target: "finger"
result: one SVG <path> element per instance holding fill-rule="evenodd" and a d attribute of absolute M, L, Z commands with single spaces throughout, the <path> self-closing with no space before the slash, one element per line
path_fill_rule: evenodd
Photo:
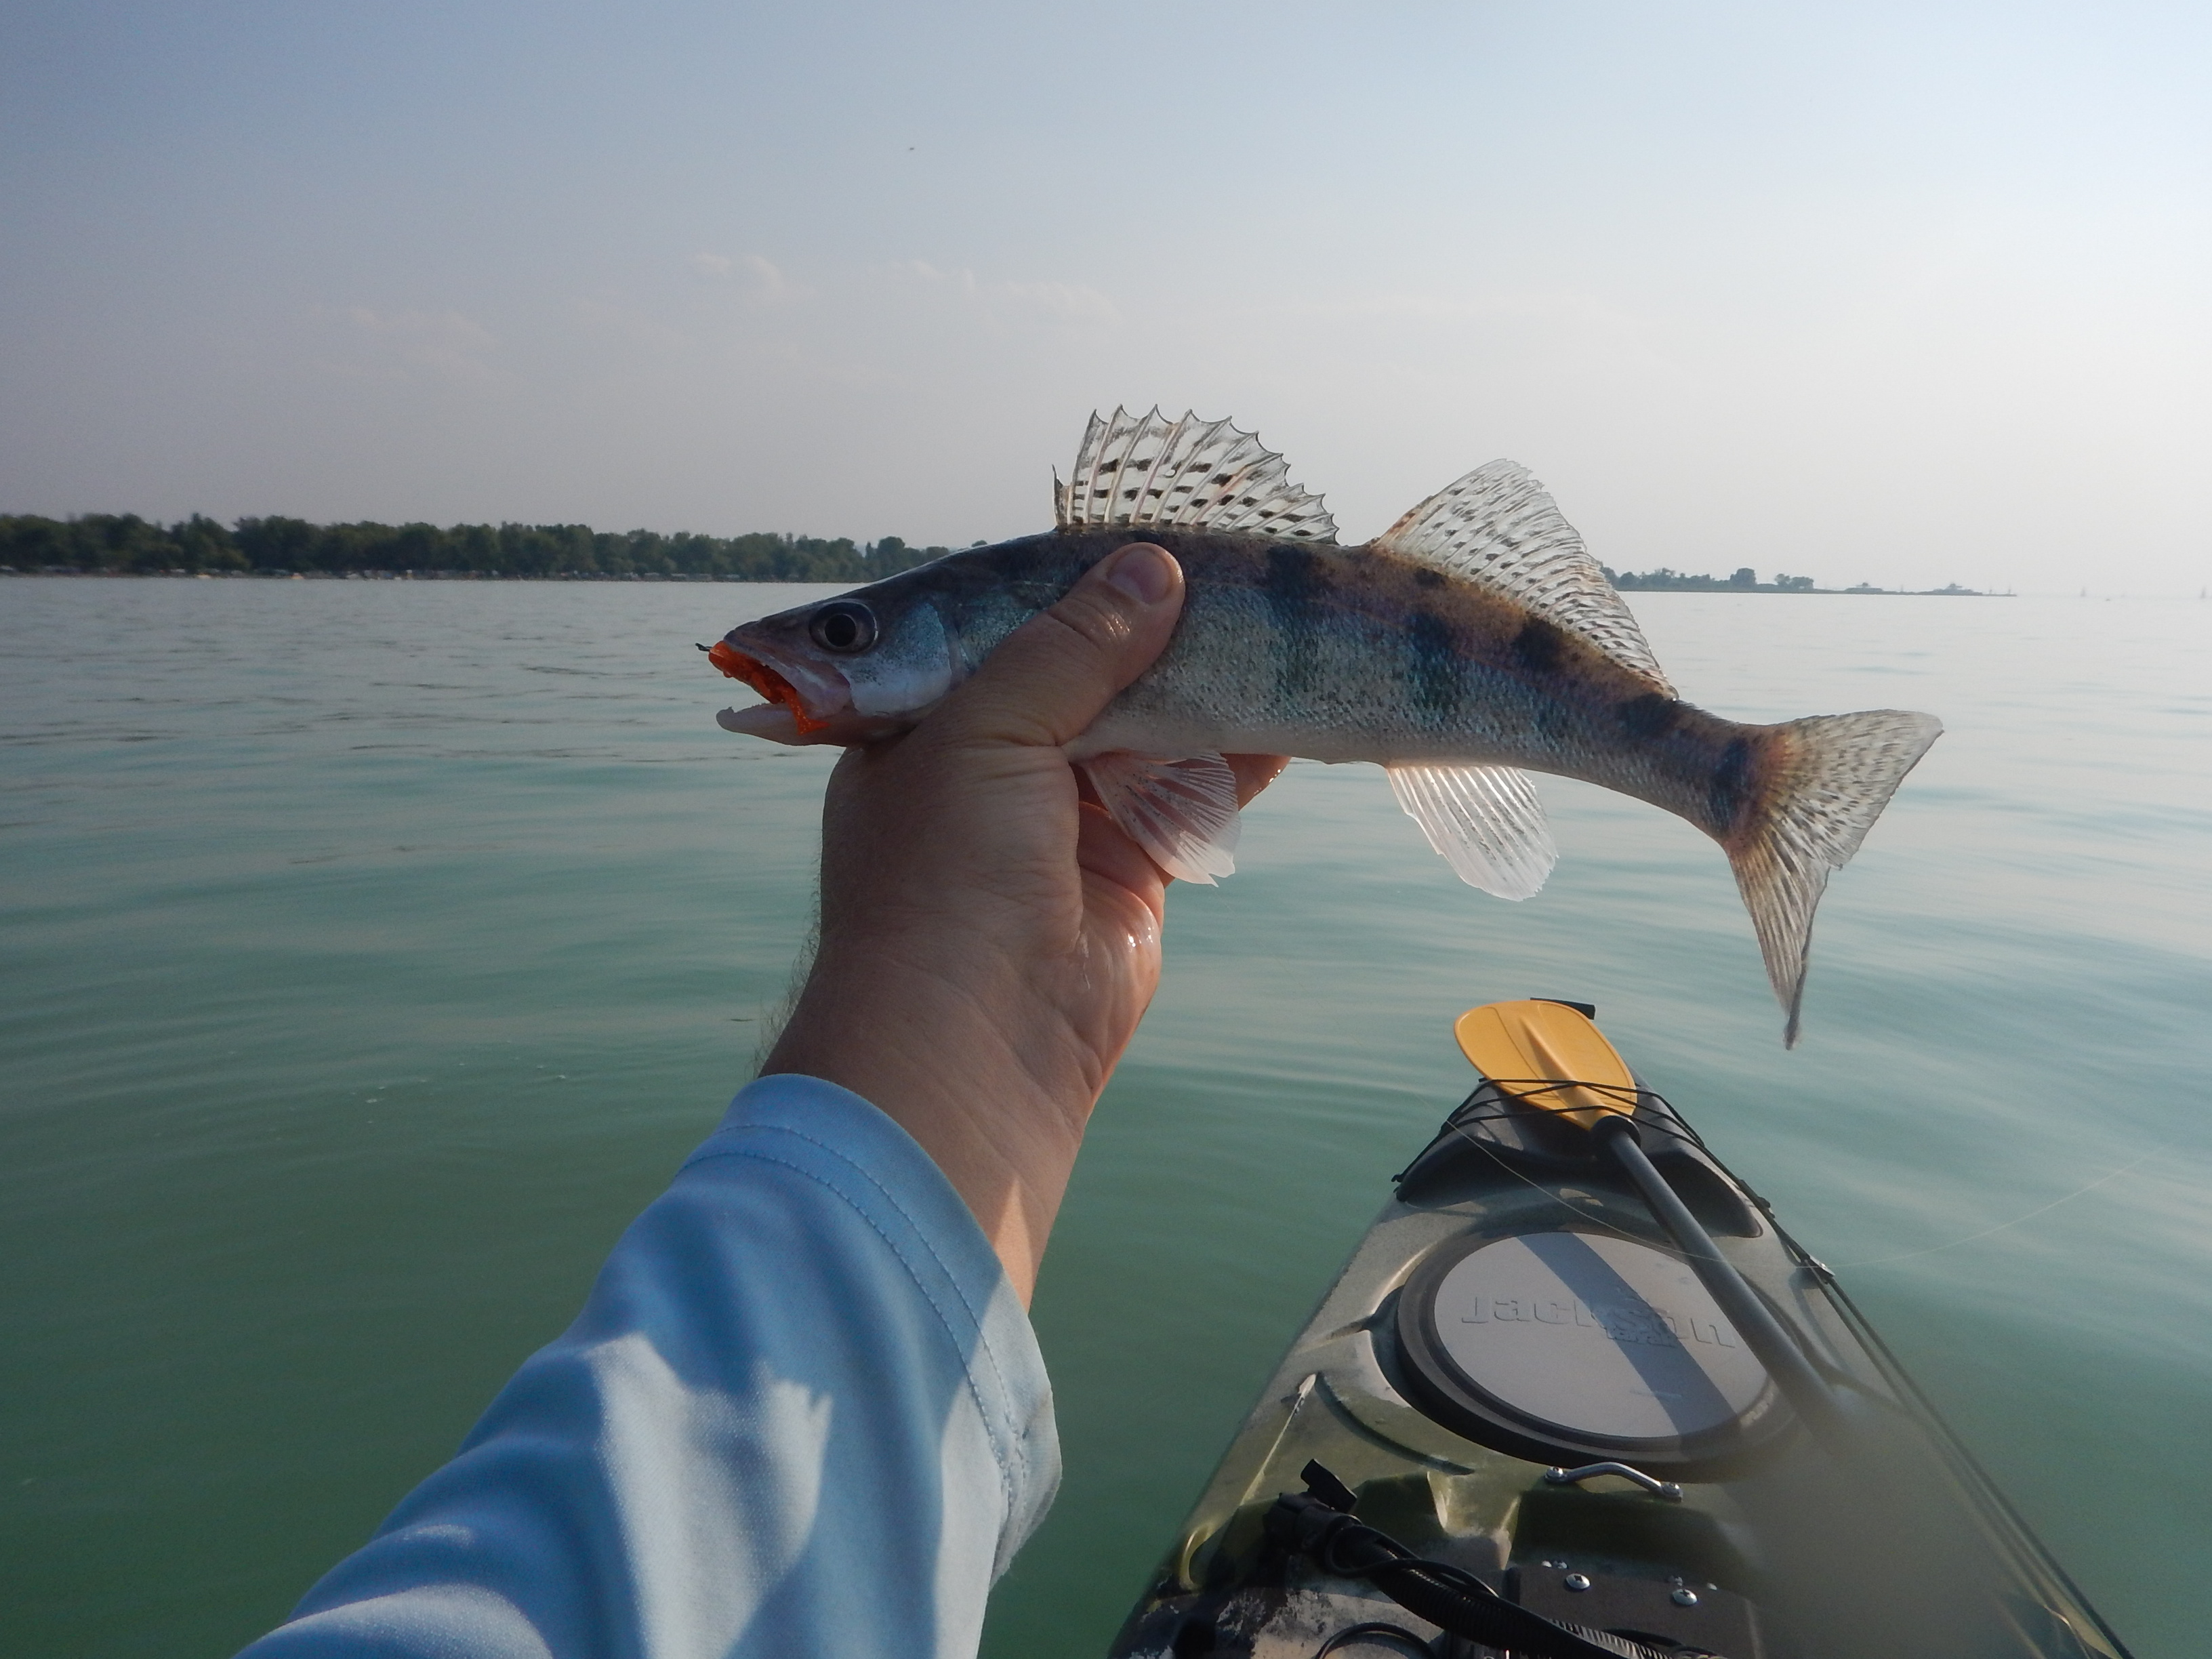
<path fill-rule="evenodd" d="M 1085 731 L 1111 699 L 1145 671 L 1167 646 L 1181 610 L 1185 588 L 1180 565 L 1164 548 L 1139 542 L 1118 550 L 1091 568 L 1055 605 L 1014 632 L 947 701 L 936 723 L 966 736 L 1045 746 L 1064 744 Z"/>
<path fill-rule="evenodd" d="M 1289 763 L 1290 757 L 1278 755 L 1230 754 L 1224 757 L 1236 780 L 1237 799 L 1240 808 L 1247 805 L 1279 776 Z"/>

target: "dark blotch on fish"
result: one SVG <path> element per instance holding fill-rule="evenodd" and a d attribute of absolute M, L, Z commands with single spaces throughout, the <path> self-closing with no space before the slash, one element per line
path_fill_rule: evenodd
<path fill-rule="evenodd" d="M 1417 585 L 1424 588 L 1431 589 L 1442 587 L 1446 585 L 1448 579 L 1441 571 L 1427 567 L 1421 567 L 1415 570 L 1413 578 Z"/>
<path fill-rule="evenodd" d="M 1723 832 L 1734 825 L 1751 793 L 1753 751 L 1749 739 L 1739 736 L 1727 744 L 1708 785 L 1708 804 L 1713 824 Z"/>
<path fill-rule="evenodd" d="M 1645 740 L 1661 738 L 1674 729 L 1682 718 L 1682 705 L 1677 701 L 1654 691 L 1626 700 L 1616 705 L 1615 712 L 1626 734 L 1634 739 Z"/>
<path fill-rule="evenodd" d="M 1416 707 L 1434 714 L 1448 717 L 1456 710 L 1462 692 L 1459 647 L 1453 629 L 1440 617 L 1422 610 L 1408 617 L 1403 630 L 1407 649 L 1406 683 Z"/>
<path fill-rule="evenodd" d="M 1531 617 L 1516 633 L 1510 647 L 1516 664 L 1525 671 L 1536 673 L 1548 672 L 1559 664 L 1565 640 L 1559 629 L 1539 617 Z"/>
<path fill-rule="evenodd" d="M 1278 628 L 1278 684 L 1285 697 L 1303 695 L 1315 671 L 1316 632 L 1324 622 L 1323 605 L 1329 586 L 1317 555 L 1310 548 L 1290 544 L 1268 547 L 1262 592 Z"/>

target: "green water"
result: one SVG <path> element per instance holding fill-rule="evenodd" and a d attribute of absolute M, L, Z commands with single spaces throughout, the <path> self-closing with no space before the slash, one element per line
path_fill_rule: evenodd
<path fill-rule="evenodd" d="M 438 585 L 25 580 L 0 582 L 0 1649 L 32 1655 L 221 1656 L 261 1631 L 453 1446 L 513 1365 L 568 1321 L 605 1249 L 742 1084 L 805 927 L 823 757 L 744 742 L 711 725 L 722 696 L 690 647 L 792 592 L 726 586 Z M 1000 1589 L 986 1648 L 994 1657 L 1098 1652 L 1277 1355 L 1413 1149 L 1467 1085 L 1447 1023 L 1473 1002 L 1534 993 L 1594 1000 L 1618 1043 L 1832 1264 L 2101 1608 L 2145 1659 L 2194 1656 L 2212 1619 L 2212 605 L 1636 595 L 1637 611 L 1686 696 L 1748 719 L 1884 705 L 1935 709 L 1950 726 L 1823 908 L 1803 1045 L 1790 1053 L 1717 852 L 1678 822 L 1583 787 L 1546 782 L 1564 860 L 1543 895 L 1514 907 L 1461 888 L 1366 768 L 1296 767 L 1249 817 L 1241 873 L 1217 891 L 1177 891 L 1161 1000 L 1100 1110 L 1035 1310 L 1055 1380 L 1069 1474 L 1055 1514 Z"/>

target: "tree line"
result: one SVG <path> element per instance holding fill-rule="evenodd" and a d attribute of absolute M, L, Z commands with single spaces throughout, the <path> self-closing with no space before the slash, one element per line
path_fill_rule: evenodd
<path fill-rule="evenodd" d="M 89 514 L 64 520 L 0 514 L 0 566 L 17 571 L 74 571 L 125 574 L 367 573 L 529 577 L 654 576 L 775 581 L 867 581 L 946 554 L 944 546 L 915 547 L 894 536 L 867 543 L 767 532 L 724 538 L 688 532 L 600 532 L 581 525 L 388 525 L 368 521 L 320 525 L 286 517 L 243 518 L 228 526 L 199 514 L 167 526 L 131 514 Z"/>
<path fill-rule="evenodd" d="M 88 514 L 61 520 L 33 515 L 0 515 L 0 572 L 82 572 L 123 574 L 371 574 L 495 577 L 659 578 L 862 583 L 914 567 L 953 550 L 940 545 L 915 546 L 893 535 L 870 543 L 769 532 L 722 538 L 690 532 L 600 532 L 579 525 L 313 523 L 288 517 L 243 518 L 228 526 L 199 514 L 167 526 L 132 514 Z M 1819 592 L 1813 577 L 1781 574 L 1765 582 L 1748 567 L 1724 577 L 1678 572 L 1663 566 L 1645 573 L 1602 570 L 1619 591 Z M 1928 592 L 1972 595 L 1956 584 Z M 1869 593 L 1886 591 L 1863 584 L 1842 592 Z"/>
<path fill-rule="evenodd" d="M 1727 577 L 1680 573 L 1663 566 L 1645 573 L 1616 572 L 1608 567 L 1600 566 L 1609 581 L 1620 592 L 1661 591 L 1808 592 L 1819 592 L 1812 577 L 1778 574 L 1771 582 L 1761 582 L 1752 568 L 1741 568 Z"/>

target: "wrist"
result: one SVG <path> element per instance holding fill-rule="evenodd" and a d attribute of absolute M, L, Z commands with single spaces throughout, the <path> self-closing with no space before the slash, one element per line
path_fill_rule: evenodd
<path fill-rule="evenodd" d="M 865 1097 L 907 1130 L 946 1174 L 992 1243 L 1025 1304 L 1030 1293 L 1042 1251 L 1106 1069 L 1044 996 L 1008 964 L 966 960 L 954 974 L 930 957 L 877 939 L 855 950 L 823 948 L 763 1071 L 821 1077 Z"/>

